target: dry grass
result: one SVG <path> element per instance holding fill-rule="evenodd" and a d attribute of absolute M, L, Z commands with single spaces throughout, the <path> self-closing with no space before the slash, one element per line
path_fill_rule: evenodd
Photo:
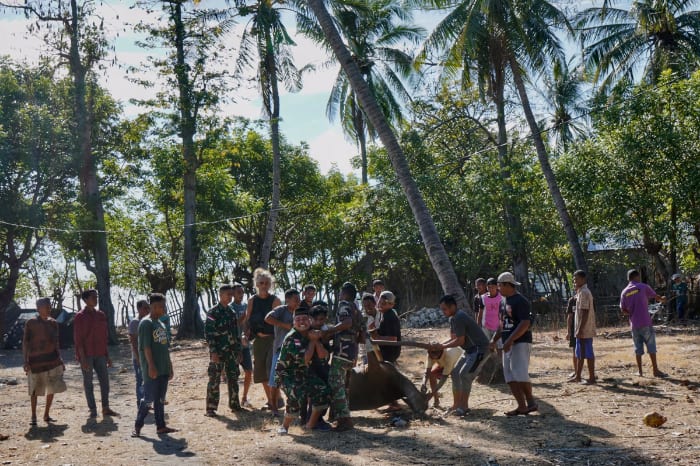
<path fill-rule="evenodd" d="M 159 439 L 152 424 L 145 425 L 142 439 L 129 438 L 136 410 L 128 346 L 119 347 L 111 375 L 113 408 L 123 414 L 118 418 L 88 421 L 78 365 L 71 363 L 67 368 L 68 392 L 58 395 L 52 415 L 60 421 L 52 427 L 29 428 L 29 403 L 18 351 L 0 351 L 0 377 L 18 377 L 19 386 L 0 386 L 0 433 L 10 437 L 0 443 L 1 464 L 132 464 L 147 463 L 235 464 L 244 462 L 262 464 L 520 464 L 697 464 L 700 451 L 700 400 L 698 396 L 700 377 L 700 342 L 697 329 L 658 328 L 659 361 L 662 369 L 671 375 L 666 379 L 640 378 L 633 375 L 634 357 L 630 339 L 622 328 L 602 329 L 596 342 L 599 384 L 591 387 L 565 383 L 570 367 L 570 350 L 557 332 L 537 333 L 531 368 L 535 395 L 540 405 L 540 414 L 507 419 L 502 412 L 512 406 L 507 387 L 474 385 L 471 400 L 472 413 L 464 419 L 445 418 L 440 411 L 430 409 L 423 417 L 411 419 L 407 428 L 388 427 L 390 419 L 375 411 L 355 412 L 356 430 L 345 433 L 306 433 L 294 425 L 287 437 L 276 436 L 277 423 L 262 410 L 235 415 L 220 409 L 222 416 L 215 419 L 203 417 L 206 379 L 206 349 L 199 343 L 188 344 L 173 352 L 176 375 L 169 390 L 166 412 L 169 424 L 181 431 Z M 424 353 L 416 349 L 405 349 L 399 361 L 402 370 L 418 381 L 422 375 Z M 640 422 L 644 413 L 655 410 L 668 417 L 668 422 L 659 429 L 648 428 Z M 405 331 L 405 337 L 426 341 L 445 335 L 446 329 Z M 262 406 L 262 388 L 252 387 L 252 404 Z M 449 383 L 443 389 L 443 405 L 450 405 Z"/>

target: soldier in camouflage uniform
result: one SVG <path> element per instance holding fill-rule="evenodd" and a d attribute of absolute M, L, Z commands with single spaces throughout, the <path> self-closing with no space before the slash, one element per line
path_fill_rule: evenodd
<path fill-rule="evenodd" d="M 314 351 L 315 345 L 309 338 L 310 319 L 307 309 L 297 309 L 294 316 L 293 329 L 285 336 L 275 370 L 278 383 L 281 385 L 287 397 L 286 410 L 283 425 L 278 429 L 278 434 L 286 434 L 293 419 L 299 415 L 300 404 L 306 401 L 308 394 L 307 388 L 308 366 Z"/>
<path fill-rule="evenodd" d="M 357 292 L 355 285 L 346 282 L 341 289 L 339 306 L 337 314 L 337 324 L 329 329 L 329 333 L 333 335 L 333 345 L 331 365 L 329 375 L 329 385 L 332 394 L 331 407 L 331 417 L 337 421 L 335 431 L 345 431 L 353 428 L 353 424 L 350 418 L 349 401 L 349 396 L 347 388 L 347 379 L 349 371 L 353 368 L 358 354 L 359 344 L 363 338 L 362 325 L 362 317 L 354 302 Z"/>
<path fill-rule="evenodd" d="M 219 303 L 207 312 L 205 327 L 205 337 L 209 347 L 210 359 L 208 370 L 209 381 L 207 385 L 206 410 L 206 415 L 211 417 L 216 416 L 220 395 L 221 374 L 225 371 L 228 386 L 229 408 L 233 411 L 241 411 L 238 392 L 239 365 L 242 353 L 241 336 L 236 313 L 230 306 L 233 296 L 233 285 L 226 284 L 219 287 Z"/>

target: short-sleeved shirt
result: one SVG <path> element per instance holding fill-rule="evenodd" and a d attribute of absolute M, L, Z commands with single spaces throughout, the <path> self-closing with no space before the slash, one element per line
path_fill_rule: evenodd
<path fill-rule="evenodd" d="M 394 309 L 392 309 L 383 313 L 383 317 L 379 326 L 377 329 L 377 335 L 385 337 L 396 337 L 396 341 L 401 341 L 401 332 L 400 321 L 398 315 Z M 399 357 L 401 350 L 401 346 L 387 346 L 381 345 L 380 348 L 381 353 L 384 360 L 390 362 L 395 362 Z"/>
<path fill-rule="evenodd" d="M 334 335 L 333 340 L 333 351 L 334 357 L 339 357 L 349 361 L 354 361 L 357 357 L 359 348 L 358 341 L 358 330 L 356 327 L 356 310 L 354 303 L 342 300 L 340 301 L 336 317 L 338 323 L 351 319 L 354 322 L 350 329 L 345 330 Z"/>
<path fill-rule="evenodd" d="M 153 321 L 149 315 L 140 320 L 138 331 L 138 343 L 140 362 L 142 369 L 143 378 L 149 378 L 149 366 L 145 354 L 145 349 L 150 347 L 155 368 L 157 372 L 158 376 L 169 375 L 171 367 L 170 365 L 169 348 L 167 330 L 164 324 L 158 320 Z"/>
<path fill-rule="evenodd" d="M 108 322 L 105 313 L 99 310 L 85 308 L 76 314 L 73 325 L 74 329 L 74 340 L 76 351 L 76 357 L 87 356 L 89 357 L 108 356 Z"/>
<path fill-rule="evenodd" d="M 54 319 L 50 317 L 46 319 L 37 316 L 28 320 L 25 324 L 23 342 L 23 349 L 27 352 L 29 365 L 31 373 L 38 373 L 48 371 L 62 364 L 59 352 L 58 337 L 58 324 Z"/>
<path fill-rule="evenodd" d="M 451 333 L 457 337 L 465 336 L 464 341 L 461 347 L 465 352 L 470 353 L 476 352 L 485 353 L 488 351 L 489 341 L 485 334 L 473 318 L 464 311 L 460 309 L 449 320 Z"/>
<path fill-rule="evenodd" d="M 502 324 L 502 329 L 501 338 L 504 343 L 512 334 L 521 322 L 526 321 L 532 323 L 533 319 L 530 303 L 524 296 L 516 292 L 515 294 L 505 299 L 501 304 L 500 313 Z M 514 344 L 519 343 L 532 343 L 532 333 L 529 328 L 523 335 L 513 342 Z"/>
<path fill-rule="evenodd" d="M 281 322 L 292 325 L 294 321 L 294 316 L 292 312 L 290 312 L 287 305 L 281 305 L 272 310 L 266 317 L 270 316 Z M 286 329 L 279 326 L 274 326 L 274 335 L 273 350 L 277 352 L 280 351 L 282 345 L 285 337 L 289 331 Z"/>
<path fill-rule="evenodd" d="M 629 319 L 632 329 L 635 329 L 652 326 L 652 321 L 651 316 L 648 311 L 648 304 L 649 300 L 654 298 L 658 295 L 649 285 L 640 282 L 630 281 L 626 288 L 622 291 L 620 301 L 620 308 L 629 312 Z"/>
<path fill-rule="evenodd" d="M 482 295 L 480 295 L 477 290 L 473 299 L 473 305 L 474 317 L 478 316 L 479 311 L 484 309 L 484 303 L 482 299 Z"/>
<path fill-rule="evenodd" d="M 140 321 L 141 320 L 137 317 L 136 317 L 129 322 L 128 329 L 128 334 L 132 336 L 138 336 L 138 328 Z"/>
<path fill-rule="evenodd" d="M 454 347 L 450 348 L 446 348 L 443 352 L 440 358 L 436 360 L 429 357 L 428 355 L 426 363 L 426 368 L 429 369 L 436 363 L 442 370 L 442 374 L 446 376 L 450 374 L 456 365 L 459 359 L 464 353 L 463 349 L 459 347 Z"/>
<path fill-rule="evenodd" d="M 574 335 L 578 338 L 594 338 L 596 331 L 596 321 L 593 297 L 591 292 L 587 285 L 584 285 L 578 289 L 576 295 L 575 312 Z M 581 310 L 586 309 L 588 310 L 588 315 L 585 323 L 582 327 L 582 319 L 583 315 Z"/>
<path fill-rule="evenodd" d="M 492 297 L 487 293 L 482 295 L 481 299 L 483 303 L 483 321 L 479 323 L 481 324 L 490 331 L 494 331 L 498 330 L 500 321 L 499 320 L 499 312 L 500 304 L 503 298 L 497 291 L 496 296 Z"/>

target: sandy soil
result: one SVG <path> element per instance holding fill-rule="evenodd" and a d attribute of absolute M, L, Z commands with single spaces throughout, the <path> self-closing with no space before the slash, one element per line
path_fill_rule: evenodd
<path fill-rule="evenodd" d="M 38 427 L 29 427 L 29 401 L 19 351 L 0 351 L 0 378 L 16 377 L 19 385 L 0 385 L 0 435 L 10 436 L 0 443 L 0 464 L 236 464 L 240 463 L 357 465 L 362 464 L 616 464 L 683 465 L 699 464 L 700 446 L 700 328 L 657 328 L 660 366 L 670 376 L 664 380 L 633 375 L 634 359 L 629 332 L 622 328 L 600 329 L 596 344 L 599 383 L 592 387 L 564 382 L 570 370 L 570 351 L 559 332 L 536 332 L 531 369 L 535 393 L 541 412 L 526 417 L 506 418 L 502 411 L 512 408 L 512 400 L 506 386 L 474 385 L 471 398 L 472 412 L 464 419 L 445 417 L 442 411 L 431 408 L 423 417 L 412 417 L 406 410 L 407 428 L 389 427 L 390 418 L 376 411 L 353 412 L 357 429 L 344 433 L 306 433 L 294 425 L 287 436 L 276 435 L 277 422 L 264 411 L 257 410 L 236 415 L 220 407 L 220 418 L 205 418 L 206 348 L 198 341 L 174 348 L 173 355 L 176 375 L 170 387 L 166 409 L 168 424 L 181 430 L 169 436 L 157 437 L 151 417 L 139 439 L 130 438 L 136 407 L 129 352 L 126 344 L 112 350 L 115 367 L 110 371 L 112 407 L 122 416 L 88 421 L 79 368 L 73 361 L 67 365 L 68 392 L 56 396 L 52 416 L 59 421 L 50 427 L 40 421 Z M 419 383 L 423 369 L 424 351 L 405 348 L 399 361 L 401 369 Z M 445 336 L 448 329 L 406 330 L 403 337 L 426 341 Z M 667 423 L 656 430 L 642 424 L 643 413 L 655 410 L 669 418 Z M 264 405 L 261 386 L 253 386 L 251 400 L 256 407 Z M 451 398 L 449 383 L 442 389 L 444 406 L 449 406 Z M 73 352 L 65 351 L 64 359 L 72 361 Z M 651 371 L 645 356 L 645 372 Z M 222 384 L 222 402 L 226 389 Z"/>

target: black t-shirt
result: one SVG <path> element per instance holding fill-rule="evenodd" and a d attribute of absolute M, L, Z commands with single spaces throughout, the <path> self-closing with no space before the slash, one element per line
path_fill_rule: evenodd
<path fill-rule="evenodd" d="M 501 337 L 503 342 L 505 342 L 522 321 L 533 321 L 530 304 L 526 298 L 519 293 L 517 293 L 512 296 L 506 298 L 502 302 L 500 308 L 500 317 L 503 324 Z M 512 343 L 532 343 L 532 333 L 529 328 L 528 331 Z"/>
<path fill-rule="evenodd" d="M 474 318 L 476 319 L 480 310 L 484 309 L 484 303 L 482 298 L 478 291 L 476 291 L 473 300 L 473 306 Z"/>
<path fill-rule="evenodd" d="M 395 310 L 392 309 L 384 313 L 380 325 L 377 330 L 377 334 L 380 336 L 391 336 L 396 337 L 397 341 L 401 341 L 401 334 L 400 321 Z M 390 362 L 395 362 L 399 357 L 401 350 L 400 346 L 393 347 L 380 345 L 380 350 L 384 360 Z"/>

